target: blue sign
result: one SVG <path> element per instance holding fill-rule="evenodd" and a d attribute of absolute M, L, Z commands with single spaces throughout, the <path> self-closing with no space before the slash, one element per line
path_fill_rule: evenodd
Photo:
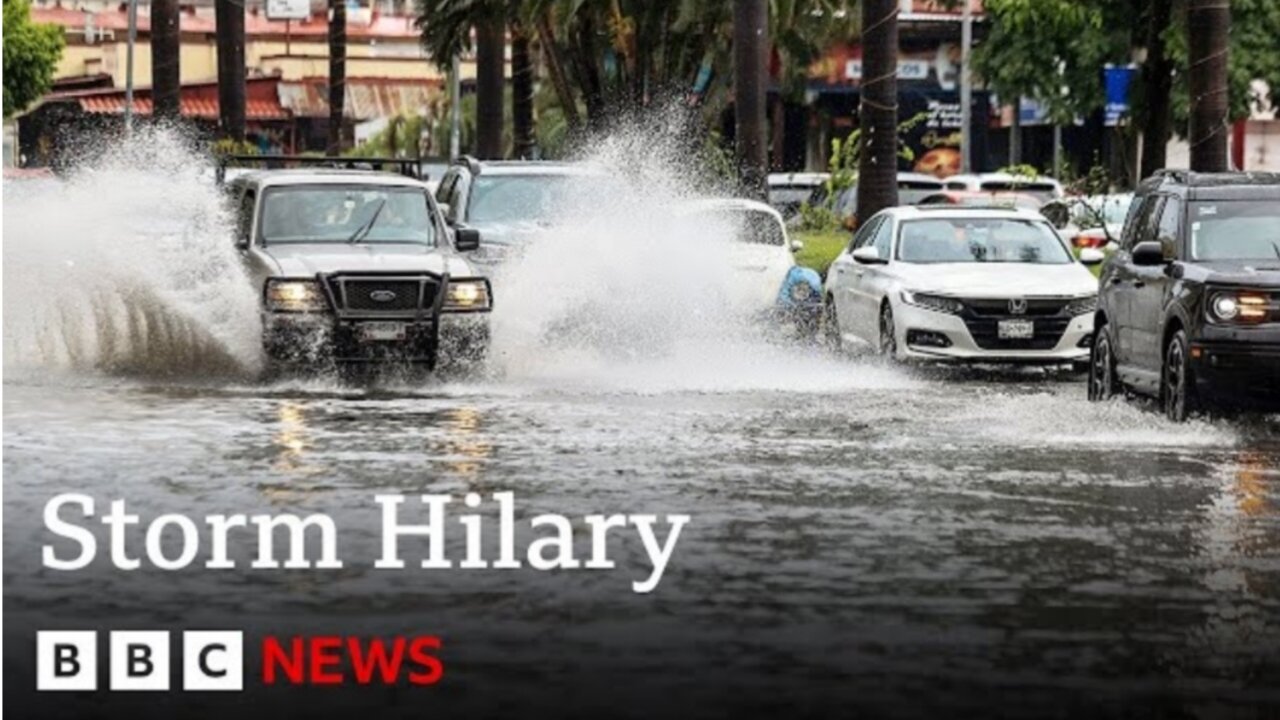
<path fill-rule="evenodd" d="M 1104 80 L 1106 96 L 1105 113 L 1105 125 L 1110 128 L 1119 125 L 1122 117 L 1127 115 L 1131 107 L 1130 102 L 1130 90 L 1133 79 L 1136 73 L 1136 65 L 1122 66 L 1106 65 L 1104 72 Z"/>

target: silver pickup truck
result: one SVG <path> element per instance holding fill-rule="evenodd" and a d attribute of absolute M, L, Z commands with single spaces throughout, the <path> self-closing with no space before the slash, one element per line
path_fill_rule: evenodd
<path fill-rule="evenodd" d="M 489 281 L 477 274 L 463 254 L 479 246 L 479 232 L 464 228 L 453 230 L 446 225 L 425 183 L 390 173 L 349 170 L 307 169 L 254 171 L 238 175 L 224 186 L 236 211 L 235 241 L 261 302 L 263 346 L 269 372 L 396 362 L 433 370 L 441 358 L 458 365 L 483 361 L 488 342 L 488 318 L 494 299 Z"/>

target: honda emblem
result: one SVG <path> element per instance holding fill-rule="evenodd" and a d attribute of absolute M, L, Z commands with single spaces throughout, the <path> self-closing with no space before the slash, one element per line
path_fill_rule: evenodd
<path fill-rule="evenodd" d="M 1009 301 L 1009 312 L 1013 315 L 1025 315 L 1028 308 L 1028 304 L 1025 298 L 1014 298 Z"/>

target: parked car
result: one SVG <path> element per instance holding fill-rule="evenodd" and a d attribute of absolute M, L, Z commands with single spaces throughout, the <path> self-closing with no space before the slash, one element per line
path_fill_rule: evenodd
<path fill-rule="evenodd" d="M 1125 389 L 1156 398 L 1169 418 L 1180 422 L 1205 405 L 1257 404 L 1270 408 L 1280 407 L 1280 174 L 1163 172 L 1141 184 L 1137 191 L 1117 249 L 1103 268 L 1089 383 L 1090 400 L 1105 400 Z"/>
<path fill-rule="evenodd" d="M 941 206 L 887 209 L 865 222 L 830 268 L 825 291 L 823 324 L 827 337 L 837 348 L 850 340 L 866 343 L 892 359 L 1058 364 L 1070 363 L 1086 368 L 1097 293 L 1096 280 L 1083 264 L 1101 262 L 1101 253 L 1091 251 L 1079 261 L 1046 220 L 1036 212 L 1022 209 L 974 209 Z"/>
<path fill-rule="evenodd" d="M 825 186 L 830 177 L 830 173 L 795 172 L 797 173 L 772 173 L 768 175 L 768 204 L 780 212 L 785 220 L 789 220 L 799 214 L 801 206 L 821 187 Z"/>
<path fill-rule="evenodd" d="M 476 230 L 458 230 L 450 247 L 448 228 L 423 182 L 389 173 L 343 170 L 310 169 L 257 171 L 240 174 L 225 186 L 238 215 L 235 242 L 256 291 L 260 293 L 264 352 L 271 369 L 304 369 L 333 363 L 345 367 L 393 361 L 433 369 L 443 351 L 460 363 L 482 360 L 488 340 L 488 318 L 494 296 L 488 280 L 478 275 L 462 253 L 478 247 L 481 238 Z"/>
<path fill-rule="evenodd" d="M 945 179 L 945 189 L 952 191 L 985 192 L 1015 192 L 1034 196 L 1043 203 L 1064 196 L 1063 188 L 1056 179 L 1045 177 L 1027 177 L 1005 173 L 958 174 Z"/>
<path fill-rule="evenodd" d="M 931 175 L 907 172 L 899 172 L 897 176 L 899 197 L 899 204 L 905 206 L 918 204 L 925 198 L 944 189 L 943 182 Z M 853 230 L 857 222 L 857 186 L 853 185 L 839 192 L 836 199 L 832 204 L 833 211 L 846 229 Z M 824 186 L 817 189 L 809 202 L 812 207 L 826 201 L 826 188 Z"/>
<path fill-rule="evenodd" d="M 927 195 L 916 204 L 924 206 L 950 205 L 977 208 L 1021 208 L 1031 210 L 1038 210 L 1045 204 L 1036 197 L 1030 194 L 1001 191 L 946 191 Z"/>
<path fill-rule="evenodd" d="M 822 280 L 814 270 L 796 265 L 793 253 L 802 247 L 802 243 L 790 239 L 781 214 L 773 208 L 763 203 L 742 199 L 717 198 L 694 201 L 679 210 L 685 217 L 708 227 L 727 226 L 737 244 L 726 261 L 734 263 L 746 301 L 759 309 L 759 313 L 771 321 L 790 325 L 806 336 L 816 331 L 821 308 Z"/>
<path fill-rule="evenodd" d="M 599 198 L 605 195 L 601 186 L 613 183 L 611 176 L 602 169 L 579 163 L 536 161 L 479 161 L 467 156 L 454 162 L 441 179 L 435 197 L 447 222 L 453 227 L 479 229 L 483 238 L 479 249 L 470 258 L 487 271 L 519 250 L 521 245 L 545 231 L 577 203 L 590 202 L 585 198 Z"/>

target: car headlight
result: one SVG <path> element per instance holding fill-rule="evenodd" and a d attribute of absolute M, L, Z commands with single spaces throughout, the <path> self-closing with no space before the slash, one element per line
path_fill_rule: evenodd
<path fill-rule="evenodd" d="M 488 282 L 482 279 L 472 279 L 470 280 L 450 280 L 446 292 L 442 309 L 447 312 L 481 311 L 491 309 L 491 299 Z"/>
<path fill-rule="evenodd" d="M 815 295 L 813 288 L 808 282 L 795 282 L 789 289 L 789 295 L 791 300 L 798 303 L 809 302 Z"/>
<path fill-rule="evenodd" d="M 1068 316 L 1073 317 L 1094 313 L 1097 308 L 1097 294 L 1072 299 L 1065 307 L 1065 312 Z"/>
<path fill-rule="evenodd" d="M 1266 321 L 1274 307 L 1270 298 L 1267 294 L 1245 291 L 1225 291 L 1211 294 L 1207 307 L 1209 319 L 1214 322 L 1231 323 L 1258 323 Z"/>
<path fill-rule="evenodd" d="M 963 303 L 953 298 L 903 290 L 900 296 L 905 303 L 933 311 L 951 314 L 962 314 L 965 307 Z"/>
<path fill-rule="evenodd" d="M 268 310 L 287 312 L 320 312 L 328 309 L 327 300 L 318 284 L 315 280 L 282 280 L 272 279 L 267 282 L 264 294 L 265 304 Z"/>

